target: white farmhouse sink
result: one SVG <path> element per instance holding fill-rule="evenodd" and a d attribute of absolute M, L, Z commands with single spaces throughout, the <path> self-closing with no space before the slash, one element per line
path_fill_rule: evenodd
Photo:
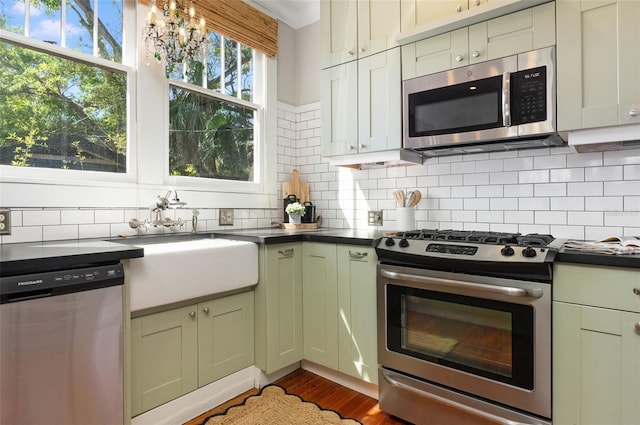
<path fill-rule="evenodd" d="M 130 267 L 127 274 L 130 279 L 130 310 L 135 311 L 223 292 L 255 285 L 258 281 L 258 246 L 250 242 L 221 239 L 201 239 L 179 242 L 173 242 L 144 245 L 144 258 L 130 259 Z"/>

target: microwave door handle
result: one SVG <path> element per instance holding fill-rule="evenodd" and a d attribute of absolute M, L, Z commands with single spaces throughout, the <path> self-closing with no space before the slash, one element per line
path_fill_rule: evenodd
<path fill-rule="evenodd" d="M 503 73 L 502 97 L 503 111 L 503 127 L 511 127 L 510 100 L 510 74 L 508 71 Z"/>

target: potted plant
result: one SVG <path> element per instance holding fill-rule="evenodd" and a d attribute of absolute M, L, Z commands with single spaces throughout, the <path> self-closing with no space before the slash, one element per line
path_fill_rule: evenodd
<path fill-rule="evenodd" d="M 301 224 L 301 218 L 305 213 L 305 207 L 297 201 L 288 205 L 285 210 L 289 217 L 291 223 L 296 224 Z"/>

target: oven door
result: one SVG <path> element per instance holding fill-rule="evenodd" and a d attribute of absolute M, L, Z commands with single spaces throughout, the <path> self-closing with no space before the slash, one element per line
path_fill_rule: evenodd
<path fill-rule="evenodd" d="M 381 264 L 378 268 L 378 311 L 379 363 L 383 367 L 485 399 L 549 418 L 551 414 L 550 387 L 551 372 L 550 368 L 551 286 L 547 284 L 385 265 Z"/>

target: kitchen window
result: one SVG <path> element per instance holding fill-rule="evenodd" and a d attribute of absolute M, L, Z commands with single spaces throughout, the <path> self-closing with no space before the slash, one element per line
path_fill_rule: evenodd
<path fill-rule="evenodd" d="M 169 73 L 169 172 L 171 176 L 178 176 L 254 183 L 260 179 L 256 172 L 257 162 L 261 161 L 259 148 L 260 136 L 256 129 L 260 125 L 262 106 L 258 101 L 262 98 L 253 91 L 259 91 L 261 76 L 255 65 L 257 56 L 263 56 L 253 49 L 209 30 L 205 57 L 201 63 L 192 62 L 190 66 Z"/>
<path fill-rule="evenodd" d="M 71 0 L 56 3 L 33 0 L 6 2 L 0 13 L 0 62 L 4 65 L 0 71 L 0 165 L 6 166 L 7 175 L 37 177 L 61 177 L 70 170 L 120 175 L 127 173 L 129 143 L 128 86 L 133 71 L 123 63 L 124 0 Z"/>

